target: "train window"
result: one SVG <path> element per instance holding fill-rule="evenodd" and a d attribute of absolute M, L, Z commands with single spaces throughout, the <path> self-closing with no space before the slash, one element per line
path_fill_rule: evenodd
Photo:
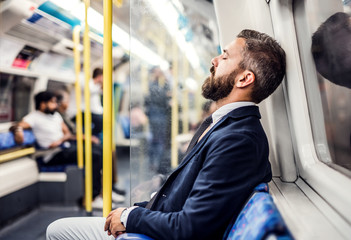
<path fill-rule="evenodd" d="M 34 82 L 35 78 L 23 76 L 15 75 L 4 73 L 0 73 L 0 123 L 3 123 L 13 121 L 18 121 L 22 119 L 22 117 L 28 113 L 30 109 L 30 103 L 27 99 L 31 99 L 31 93 L 33 90 Z"/>
<path fill-rule="evenodd" d="M 295 22 L 300 53 L 302 57 L 302 68 L 304 76 L 309 108 L 312 124 L 312 128 L 315 145 L 319 158 L 324 162 L 344 173 L 350 176 L 351 164 L 351 109 L 349 105 L 351 101 L 351 1 L 347 0 L 338 0 L 328 1 L 328 4 L 322 4 L 318 1 L 309 1 L 294 1 L 295 15 Z"/>
<path fill-rule="evenodd" d="M 48 91 L 57 92 L 61 90 L 68 91 L 69 91 L 73 88 L 73 84 L 71 84 L 59 81 L 52 80 L 48 80 L 47 89 Z"/>
<path fill-rule="evenodd" d="M 131 54 L 130 63 L 130 87 L 129 96 L 124 93 L 124 100 L 128 97 L 130 98 L 130 120 L 123 116 L 123 108 L 121 112 L 120 121 L 126 137 L 131 137 L 131 201 L 135 202 L 149 198 L 151 193 L 157 190 L 167 174 L 179 164 L 186 149 L 187 143 L 191 138 L 192 130 L 201 119 L 201 106 L 204 100 L 201 95 L 201 86 L 208 74 L 212 57 L 217 55 L 218 43 L 216 19 L 213 4 L 206 1 L 198 2 L 198 7 L 190 9 L 188 5 L 178 0 L 165 1 L 161 0 L 150 0 L 146 1 L 131 1 L 130 32 L 131 36 L 130 47 Z M 130 135 L 128 131 L 129 125 L 131 130 Z"/>

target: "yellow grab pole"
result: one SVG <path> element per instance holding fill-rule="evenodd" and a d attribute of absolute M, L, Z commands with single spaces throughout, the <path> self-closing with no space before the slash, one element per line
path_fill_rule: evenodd
<path fill-rule="evenodd" d="M 183 133 L 185 134 L 189 133 L 189 92 L 186 81 L 189 76 L 189 64 L 186 58 L 186 56 L 184 53 L 183 58 L 183 84 L 183 112 L 182 116 L 183 128 Z"/>
<path fill-rule="evenodd" d="M 85 112 L 84 116 L 85 136 L 85 196 L 86 212 L 91 215 L 92 211 L 92 198 L 93 194 L 92 189 L 92 156 L 91 133 L 91 122 L 90 99 L 90 93 L 89 84 L 91 76 L 90 71 L 90 44 L 88 19 L 88 9 L 90 4 L 90 0 L 85 0 L 85 20 L 84 41 L 83 39 L 84 45 L 84 67 L 85 77 L 84 92 Z"/>
<path fill-rule="evenodd" d="M 111 210 L 112 202 L 112 134 L 112 68 L 112 0 L 104 0 L 103 3 L 104 27 L 103 59 L 103 127 L 103 216 L 106 217 Z"/>
<path fill-rule="evenodd" d="M 81 100 L 81 96 L 80 75 L 81 68 L 80 63 L 80 52 L 79 48 L 80 40 L 80 35 L 81 27 L 79 26 L 75 26 L 73 32 L 73 39 L 74 45 L 73 49 L 74 53 L 75 78 L 75 84 L 76 106 L 77 111 L 76 116 L 76 128 L 77 150 L 77 164 L 79 168 L 83 168 L 83 134 L 82 121 Z"/>
<path fill-rule="evenodd" d="M 176 140 L 176 138 L 178 134 L 178 100 L 177 96 L 178 86 L 178 51 L 176 42 L 174 40 L 173 47 L 173 62 L 172 60 L 173 75 L 172 98 L 172 115 L 171 119 L 172 119 L 171 140 L 171 166 L 173 169 L 177 167 L 178 163 L 178 148 Z"/>

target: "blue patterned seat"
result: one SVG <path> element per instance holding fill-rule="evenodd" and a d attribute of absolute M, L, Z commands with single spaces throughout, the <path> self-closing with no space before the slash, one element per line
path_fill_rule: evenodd
<path fill-rule="evenodd" d="M 12 132 L 8 132 L 0 133 L 0 150 L 5 150 L 20 146 L 23 146 L 34 145 L 35 141 L 35 138 L 33 132 L 29 130 L 24 130 L 24 142 L 21 144 L 17 144 L 14 140 L 14 136 Z"/>
<path fill-rule="evenodd" d="M 116 240 L 153 240 L 153 239 L 147 236 L 142 234 L 130 233 L 126 233 L 124 234 L 123 234 L 117 237 Z"/>
<path fill-rule="evenodd" d="M 40 150 L 40 147 L 37 145 L 35 137 L 32 131 L 30 130 L 25 130 L 23 131 L 24 137 L 24 142 L 21 144 L 17 144 L 14 139 L 14 134 L 11 132 L 6 132 L 0 133 L 0 151 L 11 151 L 12 148 L 22 147 L 29 146 L 35 146 L 35 148 Z M 64 172 L 67 166 L 71 165 L 71 164 L 52 166 L 45 166 L 45 164 L 43 164 L 42 157 L 37 157 L 37 161 L 40 172 Z"/>
<path fill-rule="evenodd" d="M 232 220 L 227 229 L 223 237 L 224 240 L 258 240 L 265 239 L 268 237 L 273 237 L 273 239 L 284 240 L 292 240 L 293 238 L 283 220 L 269 193 L 268 184 L 262 183 L 255 188 L 253 193 L 247 202 L 237 218 Z M 135 234 L 127 233 L 119 236 L 115 240 L 153 240 L 150 238 L 141 234 Z"/>
<path fill-rule="evenodd" d="M 229 225 L 223 239 L 230 240 L 254 240 L 265 239 L 269 236 L 273 236 L 277 239 L 281 239 L 288 240 L 293 239 L 280 214 L 276 206 L 273 201 L 272 196 L 268 192 L 268 184 L 262 183 L 255 188 L 254 192 L 247 202 L 234 223 Z"/>

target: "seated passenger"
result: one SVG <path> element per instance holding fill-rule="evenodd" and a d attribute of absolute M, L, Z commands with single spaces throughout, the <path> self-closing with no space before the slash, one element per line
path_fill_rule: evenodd
<path fill-rule="evenodd" d="M 44 149 L 56 148 L 61 146 L 62 150 L 52 156 L 47 156 L 43 158 L 44 165 L 49 166 L 69 164 L 77 164 L 77 150 L 76 145 L 68 142 L 74 138 L 60 115 L 57 111 L 57 99 L 55 94 L 51 92 L 45 91 L 46 92 L 41 92 L 35 95 L 35 105 L 36 111 L 30 113 L 24 117 L 22 121 L 18 123 L 14 130 L 15 139 L 17 143 L 23 142 L 22 129 L 27 129 L 31 128 L 36 138 L 37 144 Z M 101 148 L 92 152 L 93 166 L 93 208 L 102 208 L 102 199 L 100 195 L 101 191 L 101 179 L 102 157 Z M 113 200 L 121 202 L 120 196 L 115 196 Z"/>
<path fill-rule="evenodd" d="M 241 209 L 257 184 L 264 182 L 269 182 L 272 177 L 271 168 L 268 158 L 269 150 L 266 136 L 260 122 L 260 114 L 257 104 L 269 96 L 280 85 L 285 73 L 285 52 L 274 39 L 265 34 L 250 30 L 244 30 L 224 49 L 222 54 L 212 60 L 211 76 L 207 78 L 202 87 L 203 96 L 216 102 L 218 108 L 206 122 L 210 122 L 207 127 L 200 126 L 204 131 L 195 133 L 194 138 L 196 143 L 179 166 L 169 177 L 158 192 L 147 204 L 140 203 L 128 208 L 118 208 L 110 212 L 106 219 L 97 217 L 93 218 L 70 218 L 58 220 L 50 225 L 47 230 L 47 239 L 76 239 L 112 239 L 124 232 L 145 234 L 155 239 L 221 239 L 231 219 L 237 217 Z M 103 228 L 108 232 L 104 233 Z"/>

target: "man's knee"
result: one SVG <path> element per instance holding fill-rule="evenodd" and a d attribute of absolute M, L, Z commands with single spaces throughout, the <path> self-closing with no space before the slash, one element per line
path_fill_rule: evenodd
<path fill-rule="evenodd" d="M 113 239 L 115 238 L 110 238 L 104 230 L 105 218 L 99 217 L 73 217 L 69 218 L 65 218 L 57 220 L 48 226 L 46 234 L 47 240 L 61 240 L 82 239 Z"/>
<path fill-rule="evenodd" d="M 53 240 L 64 239 L 62 236 L 61 238 L 62 232 L 65 229 L 63 221 L 65 219 L 60 219 L 53 222 L 47 227 L 46 234 L 46 239 L 49 240 Z"/>

